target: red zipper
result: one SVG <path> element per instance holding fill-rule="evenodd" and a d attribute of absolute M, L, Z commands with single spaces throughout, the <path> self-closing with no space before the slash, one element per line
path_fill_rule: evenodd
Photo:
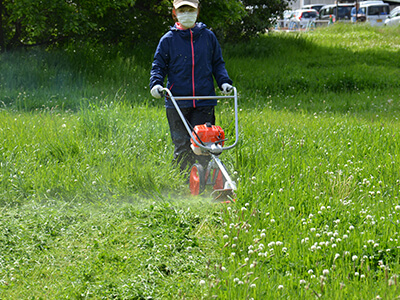
<path fill-rule="evenodd" d="M 193 37 L 193 33 L 191 29 L 190 30 L 191 38 L 191 42 L 192 60 L 192 84 L 193 98 L 195 95 L 195 86 L 194 71 L 195 63 L 194 50 Z M 195 99 L 193 99 L 193 107 L 196 107 L 195 103 Z"/>

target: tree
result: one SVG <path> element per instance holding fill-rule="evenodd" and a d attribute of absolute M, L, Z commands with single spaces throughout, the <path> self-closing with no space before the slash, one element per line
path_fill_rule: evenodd
<path fill-rule="evenodd" d="M 17 48 L 22 46 L 26 47 L 40 45 L 47 45 L 62 41 L 68 38 L 79 37 L 83 37 L 89 35 L 99 27 L 96 21 L 100 20 L 110 11 L 117 11 L 126 8 L 135 4 L 135 0 L 43 0 L 39 1 L 25 0 L 0 0 L 0 42 L 1 52 L 10 49 Z"/>
<path fill-rule="evenodd" d="M 108 44 L 130 46 L 157 40 L 168 30 L 168 26 L 172 24 L 171 13 L 172 0 L 43 0 L 39 1 L 25 0 L 0 0 L 0 50 L 4 51 L 20 47 L 61 44 L 67 42 L 75 42 L 83 40 L 92 43 Z M 253 35 L 263 31 L 270 23 L 269 18 L 285 9 L 287 5 L 286 0 L 270 0 L 266 1 L 248 0 L 202 0 L 200 20 L 209 25 L 221 37 L 240 38 Z"/>
<path fill-rule="evenodd" d="M 277 16 L 282 15 L 283 11 L 288 9 L 289 4 L 294 0 L 267 0 L 269 1 L 261 0 L 243 0 L 242 2 L 245 8 L 246 13 L 240 21 L 236 22 L 230 26 L 226 33 L 227 40 L 248 38 L 256 36 L 262 33 L 265 33 L 266 29 L 270 28 L 276 20 Z"/>

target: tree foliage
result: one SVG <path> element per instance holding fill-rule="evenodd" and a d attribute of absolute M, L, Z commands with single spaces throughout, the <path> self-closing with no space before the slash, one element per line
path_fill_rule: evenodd
<path fill-rule="evenodd" d="M 120 44 L 129 46 L 156 41 L 168 30 L 168 26 L 172 24 L 171 13 L 172 0 L 42 0 L 38 1 L 26 0 L 0 0 L 0 51 L 21 47 L 26 47 L 38 45 L 51 45 L 84 40 L 91 43 L 112 44 Z M 287 6 L 286 0 L 270 0 L 266 1 L 252 0 L 202 0 L 200 20 L 208 25 L 222 37 L 236 38 L 246 36 L 251 36 L 263 31 L 269 24 L 269 18 L 275 14 L 282 12 Z"/>
<path fill-rule="evenodd" d="M 240 37 L 249 37 L 254 36 L 262 32 L 269 28 L 276 19 L 277 16 L 282 14 L 282 12 L 288 8 L 289 1 L 275 0 L 245 0 L 241 1 L 246 8 L 246 14 L 241 20 L 229 28 L 235 38 Z"/>

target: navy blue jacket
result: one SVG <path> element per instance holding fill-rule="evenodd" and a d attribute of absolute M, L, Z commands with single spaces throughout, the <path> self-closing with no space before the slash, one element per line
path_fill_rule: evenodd
<path fill-rule="evenodd" d="M 150 81 L 150 89 L 157 84 L 164 86 L 164 80 L 167 76 L 167 88 L 171 91 L 174 96 L 215 96 L 214 77 L 220 89 L 223 83 L 233 84 L 225 68 L 225 63 L 222 57 L 222 53 L 221 48 L 213 32 L 206 28 L 206 25 L 202 23 L 196 23 L 195 27 L 190 29 L 184 30 L 178 29 L 176 24 L 161 38 L 154 56 L 154 60 L 152 65 Z M 217 104 L 217 100 L 181 100 L 178 102 L 180 107 L 207 106 Z M 173 108 L 172 101 L 166 98 L 165 103 L 167 108 Z"/>

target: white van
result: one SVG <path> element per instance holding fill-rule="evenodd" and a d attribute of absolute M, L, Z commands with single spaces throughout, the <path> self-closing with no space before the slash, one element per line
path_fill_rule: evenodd
<path fill-rule="evenodd" d="M 382 26 L 385 24 L 385 20 L 389 17 L 390 9 L 389 4 L 385 3 L 382 1 L 361 1 L 363 2 L 359 2 L 361 8 L 366 17 L 366 22 L 370 22 L 371 26 Z"/>

